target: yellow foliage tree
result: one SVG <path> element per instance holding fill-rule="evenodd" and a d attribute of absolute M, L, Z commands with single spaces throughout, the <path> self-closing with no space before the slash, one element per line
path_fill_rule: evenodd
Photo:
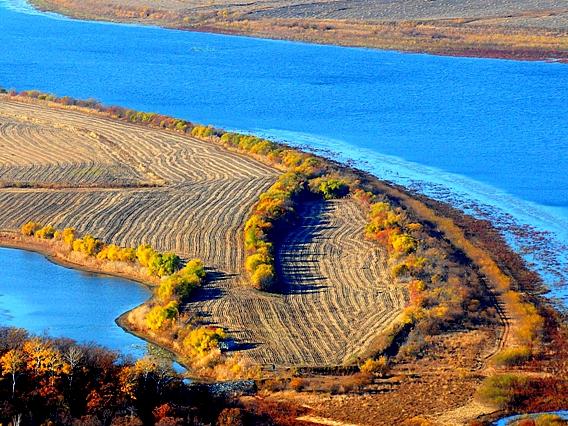
<path fill-rule="evenodd" d="M 32 236 L 36 233 L 35 232 L 42 228 L 41 224 L 37 223 L 37 222 L 30 221 L 21 226 L 21 233 L 26 236 Z"/>
<path fill-rule="evenodd" d="M 225 339 L 226 335 L 223 329 L 219 328 L 212 328 L 200 327 L 192 330 L 183 341 L 184 348 L 192 355 L 196 355 L 203 356 L 215 349 L 218 349 L 219 345 L 219 341 Z"/>
<path fill-rule="evenodd" d="M 17 378 L 24 369 L 25 366 L 24 355 L 21 351 L 16 349 L 12 349 L 4 354 L 0 359 L 0 366 L 2 370 L 3 375 L 9 374 L 12 379 L 12 398 L 14 398 Z"/>
<path fill-rule="evenodd" d="M 382 376 L 387 375 L 389 368 L 388 358 L 386 356 L 382 356 L 377 359 L 368 358 L 360 367 L 360 371 L 364 373 L 372 374 L 376 374 Z"/>
<path fill-rule="evenodd" d="M 254 287 L 261 290 L 267 290 L 271 288 L 275 283 L 275 273 L 273 265 L 262 264 L 259 265 L 251 276 L 251 281 Z"/>
<path fill-rule="evenodd" d="M 146 316 L 146 324 L 152 331 L 156 331 L 162 328 L 167 322 L 176 318 L 178 314 L 178 301 L 172 301 L 164 307 L 160 306 L 156 306 L 152 308 Z"/>
<path fill-rule="evenodd" d="M 36 230 L 34 235 L 38 238 L 43 239 L 53 239 L 55 235 L 56 229 L 51 225 L 46 225 L 40 229 Z"/>
<path fill-rule="evenodd" d="M 62 239 L 67 245 L 72 246 L 76 236 L 75 233 L 75 228 L 65 228 L 62 232 L 61 237 Z"/>
<path fill-rule="evenodd" d="M 136 252 L 136 257 L 141 266 L 148 267 L 152 259 L 157 253 L 151 246 L 142 244 L 137 247 Z"/>

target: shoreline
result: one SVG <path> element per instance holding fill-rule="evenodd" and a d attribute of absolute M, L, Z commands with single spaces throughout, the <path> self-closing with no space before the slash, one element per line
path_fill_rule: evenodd
<path fill-rule="evenodd" d="M 385 181 L 372 174 L 333 160 L 326 160 L 337 167 L 342 174 L 351 174 L 359 179 L 361 183 L 371 185 L 389 198 L 413 213 L 418 223 L 427 224 L 437 231 L 436 238 L 441 241 L 448 241 L 459 255 L 458 249 L 464 253 L 464 267 L 471 267 L 487 279 L 485 287 L 489 291 L 494 290 L 498 293 L 513 291 L 524 297 L 543 314 L 549 314 L 549 325 L 558 324 L 559 315 L 549 302 L 538 294 L 542 283 L 517 253 L 511 248 L 490 223 L 478 220 L 451 206 L 414 193 L 405 187 Z M 490 365 L 495 354 L 515 347 L 516 342 L 508 336 L 507 330 L 516 327 L 515 318 L 510 315 L 510 302 L 501 299 L 497 293 L 491 306 L 503 303 L 505 309 L 500 318 L 499 325 L 495 324 L 495 329 L 504 331 L 491 340 L 488 356 L 480 367 L 483 373 L 490 374 L 496 370 Z M 170 352 L 168 343 L 140 333 L 136 328 L 136 322 L 127 317 L 139 306 L 124 313 L 116 320 L 117 325 L 139 338 L 154 343 Z M 532 371 L 541 371 L 536 363 L 528 372 L 518 369 L 497 368 L 497 373 L 515 372 L 521 375 L 526 373 L 529 378 Z M 30 239 L 27 247 L 32 247 L 32 251 L 43 252 L 48 251 L 49 245 Z M 186 136 L 206 143 L 221 144 L 221 140 L 214 137 L 198 136 Z M 107 116 L 109 120 L 121 120 L 119 115 L 113 118 L 101 105 L 99 110 L 91 108 L 91 113 Z M 499 285 L 499 279 L 504 276 L 510 277 L 514 285 L 510 287 Z M 25 237 L 17 238 L 17 233 L 12 232 L 12 246 L 22 245 Z M 134 124 L 156 129 L 152 122 Z M 70 266 L 83 269 L 80 264 L 69 262 Z M 63 109 L 76 107 L 59 105 Z M 89 268 L 93 271 L 99 273 L 98 268 Z M 291 148 L 299 152 L 306 152 L 300 149 Z M 38 99 L 29 102 L 43 102 Z M 489 268 L 497 267 L 497 272 Z M 125 274 L 115 274 L 121 277 Z M 255 154 L 242 154 L 251 156 Z"/>
<path fill-rule="evenodd" d="M 48 261 L 61 267 L 78 271 L 130 281 L 146 288 L 151 292 L 150 297 L 140 304 L 119 315 L 114 321 L 117 326 L 127 333 L 132 335 L 146 342 L 157 346 L 172 355 L 172 360 L 180 365 L 188 371 L 190 370 L 178 354 L 150 337 L 142 334 L 131 328 L 126 320 L 127 315 L 134 310 L 139 308 L 153 299 L 153 284 L 135 275 L 109 271 L 78 263 L 57 256 L 50 248 L 47 244 L 35 243 L 18 239 L 19 236 L 16 231 L 0 230 L 0 248 L 19 250 L 35 253 L 41 255 Z M 190 377 L 193 381 L 198 378 Z M 9 235 L 14 236 L 11 240 Z"/>
<path fill-rule="evenodd" d="M 307 43 L 343 47 L 365 48 L 408 53 L 458 57 L 568 63 L 568 33 L 562 30 L 532 27 L 510 27 L 488 24 L 469 27 L 459 26 L 462 18 L 408 20 L 392 21 L 384 20 L 366 21 L 338 20 L 305 18 L 267 18 L 255 20 L 236 18 L 221 20 L 217 18 L 205 18 L 194 21 L 179 12 L 151 10 L 142 17 L 137 17 L 140 12 L 150 8 L 136 7 L 126 8 L 127 16 L 121 16 L 124 8 L 108 7 L 104 10 L 95 10 L 71 4 L 59 5 L 57 0 L 26 0 L 30 6 L 41 12 L 56 13 L 74 20 L 138 25 L 175 30 Z M 410 36 L 408 28 L 414 28 Z M 541 39 L 534 43 L 533 37 Z"/>
<path fill-rule="evenodd" d="M 60 257 L 53 253 L 48 247 L 41 244 L 35 244 L 14 238 L 10 239 L 9 234 L 19 238 L 17 231 L 9 230 L 0 230 L 0 248 L 17 249 L 40 254 L 45 257 L 48 261 L 65 268 L 83 271 L 84 272 L 132 281 L 151 290 L 155 284 L 145 280 L 137 275 L 110 271 L 74 262 Z"/>

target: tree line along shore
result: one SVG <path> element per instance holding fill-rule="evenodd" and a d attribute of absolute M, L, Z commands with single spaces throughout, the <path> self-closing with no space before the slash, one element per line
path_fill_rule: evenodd
<path fill-rule="evenodd" d="M 241 285 L 250 285 L 257 291 L 277 294 L 287 289 L 278 262 L 278 249 L 300 216 L 304 205 L 328 205 L 336 200 L 348 200 L 363 212 L 365 219 L 360 236 L 378 247 L 385 256 L 383 260 L 392 284 L 402 289 L 406 299 L 399 315 L 364 345 L 345 365 L 355 365 L 359 374 L 380 379 L 399 363 L 422 358 L 437 350 L 433 342 L 440 336 L 450 335 L 458 330 L 499 329 L 493 338 L 495 347 L 484 354 L 484 363 L 492 368 L 479 387 L 480 397 L 505 409 L 534 406 L 557 408 L 566 403 L 560 396 L 567 385 L 561 377 L 552 377 L 542 372 L 561 368 L 566 348 L 566 330 L 558 313 L 536 294 L 543 285 L 487 223 L 470 218 L 449 207 L 382 182 L 364 173 L 288 146 L 248 135 L 237 134 L 160 115 L 104 106 L 94 102 L 55 97 L 32 91 L 4 95 L 25 102 L 48 103 L 55 107 L 104 116 L 134 124 L 165 129 L 223 146 L 227 151 L 247 155 L 280 171 L 276 181 L 262 192 L 241 225 L 244 279 Z M 113 263 L 118 270 L 136 269 L 156 285 L 156 297 L 129 319 L 137 332 L 153 333 L 153 338 L 179 353 L 186 347 L 201 373 L 224 378 L 251 377 L 260 380 L 264 374 L 247 360 L 220 354 L 219 345 L 227 336 L 222 328 L 195 326 L 181 307 L 207 280 L 203 263 L 196 260 L 184 264 L 177 255 L 158 251 L 144 244 L 136 248 L 104 243 L 91 235 L 78 236 L 72 228 L 58 229 L 48 224 L 24 223 L 22 238 L 44 241 L 69 256 L 85 259 L 93 258 L 100 264 Z M 310 388 L 308 380 L 301 388 Z"/>

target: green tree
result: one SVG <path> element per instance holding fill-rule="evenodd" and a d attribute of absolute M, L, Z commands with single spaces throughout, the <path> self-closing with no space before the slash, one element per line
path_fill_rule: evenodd
<path fill-rule="evenodd" d="M 152 275 L 156 275 L 160 277 L 171 275 L 179 269 L 181 264 L 181 260 L 176 254 L 169 252 L 165 253 L 155 253 L 151 258 L 148 265 L 149 270 Z"/>

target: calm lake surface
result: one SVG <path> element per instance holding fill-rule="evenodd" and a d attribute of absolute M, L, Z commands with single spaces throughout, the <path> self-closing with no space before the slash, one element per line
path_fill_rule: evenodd
<path fill-rule="evenodd" d="M 0 84 L 6 88 L 35 89 L 82 98 L 94 97 L 104 102 L 173 115 L 203 123 L 259 134 L 313 149 L 331 150 L 335 159 L 350 160 L 383 178 L 413 187 L 439 199 L 448 200 L 482 217 L 489 217 L 505 231 L 510 239 L 541 272 L 552 287 L 568 275 L 568 178 L 568 65 L 552 63 L 441 57 L 194 33 L 147 27 L 83 22 L 37 13 L 18 0 L 0 0 Z M 525 227 L 545 234 L 546 244 L 536 245 Z M 567 295 L 566 287 L 554 288 L 557 296 Z"/>
<path fill-rule="evenodd" d="M 141 285 L 131 281 L 66 268 L 50 262 L 41 254 L 20 250 L 0 248 L 0 325 L 24 328 L 35 334 L 46 334 L 57 337 L 68 337 L 83 343 L 94 342 L 127 355 L 138 357 L 146 353 L 146 342 L 124 331 L 115 323 L 115 319 L 124 312 L 142 303 L 150 297 L 150 291 Z"/>

